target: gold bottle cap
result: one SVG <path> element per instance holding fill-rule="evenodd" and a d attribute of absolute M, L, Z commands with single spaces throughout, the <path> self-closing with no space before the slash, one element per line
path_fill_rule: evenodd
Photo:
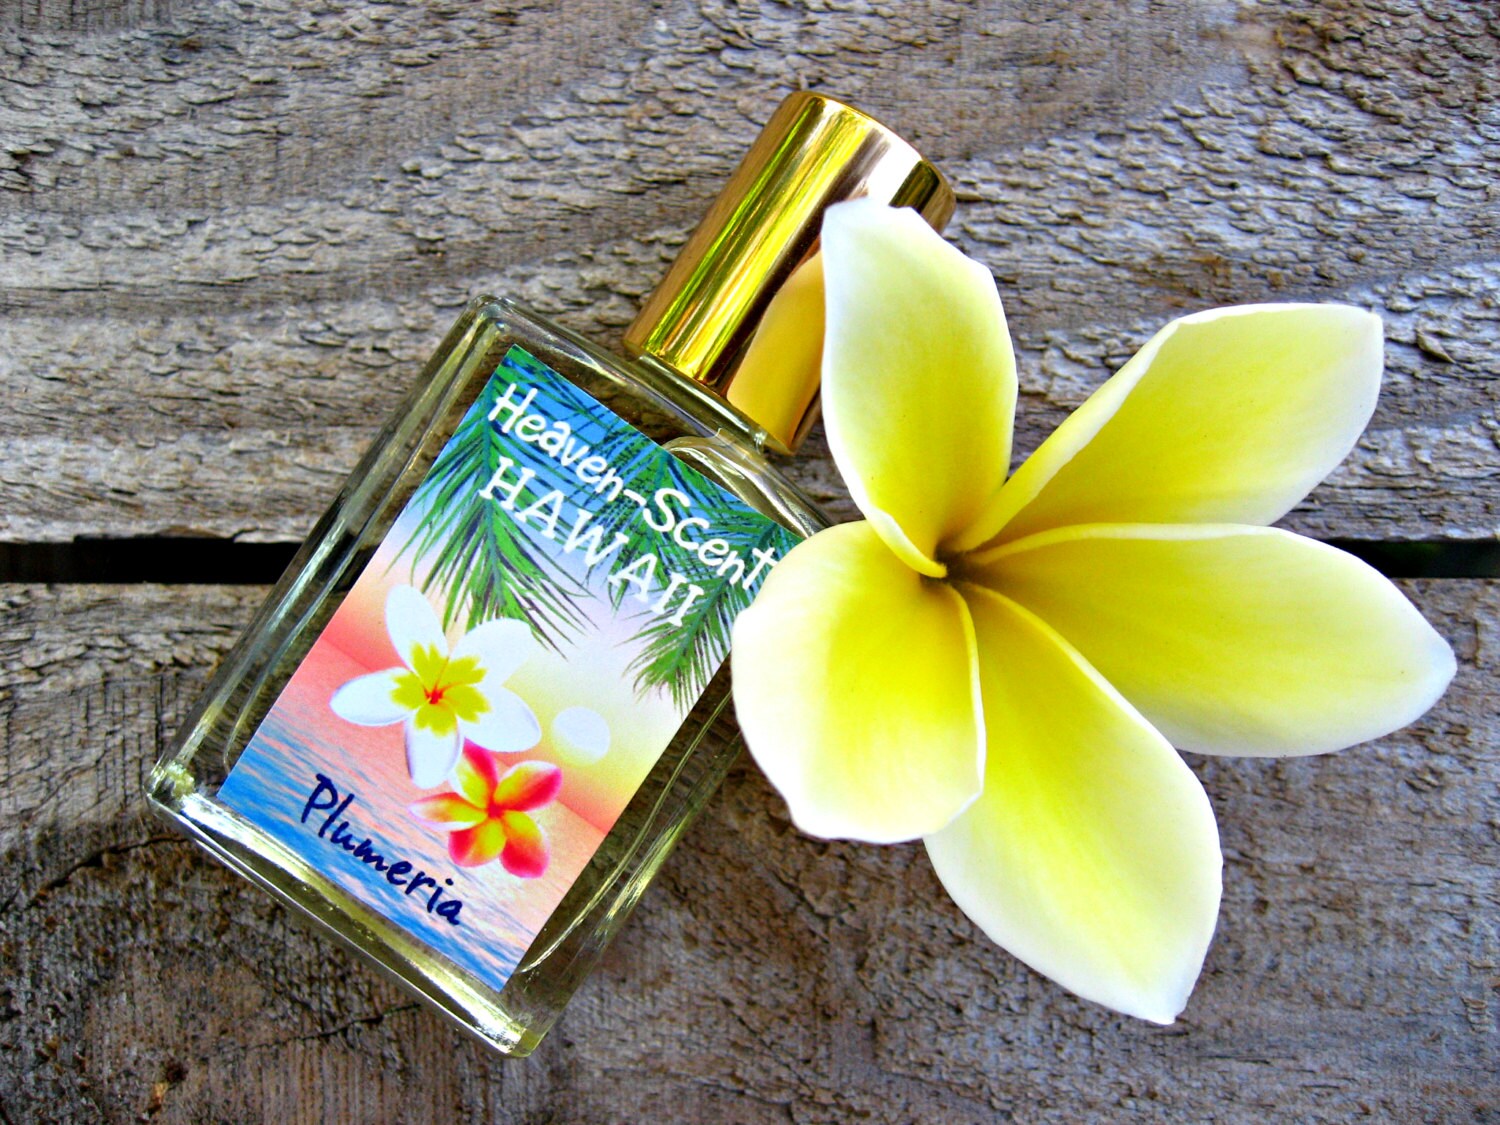
<path fill-rule="evenodd" d="M 865 196 L 916 209 L 938 231 L 954 213 L 954 194 L 943 176 L 902 139 L 868 115 L 824 95 L 798 91 L 783 101 L 626 333 L 623 343 L 633 355 L 653 358 L 674 371 L 712 389 L 766 431 L 771 447 L 784 453 L 795 449 L 817 417 L 822 342 L 823 290 L 818 243 L 823 211 L 833 203 Z"/>

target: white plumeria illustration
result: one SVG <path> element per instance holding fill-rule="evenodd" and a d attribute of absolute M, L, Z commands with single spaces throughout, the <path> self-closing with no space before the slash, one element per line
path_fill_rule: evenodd
<path fill-rule="evenodd" d="M 409 584 L 392 588 L 386 600 L 386 629 L 403 665 L 353 679 L 340 687 L 329 700 L 332 711 L 344 720 L 362 726 L 383 726 L 404 722 L 407 762 L 412 781 L 421 789 L 439 786 L 455 767 L 466 739 L 494 753 L 509 754 L 531 749 L 541 739 L 541 728 L 530 706 L 503 684 L 539 647 L 526 623 L 513 619 L 491 620 L 470 631 L 450 649 L 437 613 L 423 595 Z"/>

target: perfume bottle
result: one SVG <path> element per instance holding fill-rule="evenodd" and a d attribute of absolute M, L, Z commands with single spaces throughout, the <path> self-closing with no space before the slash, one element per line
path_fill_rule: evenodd
<path fill-rule="evenodd" d="M 864 195 L 918 209 L 939 228 L 953 211 L 950 187 L 913 149 L 871 118 L 829 98 L 799 92 L 781 105 L 624 339 L 629 359 L 607 353 L 505 298 L 479 297 L 469 305 L 230 654 L 148 782 L 151 804 L 221 860 L 308 916 L 483 1041 L 510 1055 L 525 1055 L 539 1042 L 735 757 L 735 741 L 709 731 L 726 706 L 728 627 L 782 555 L 825 521 L 765 458 L 794 451 L 816 414 L 822 302 L 817 240 L 822 210 L 839 200 Z"/>

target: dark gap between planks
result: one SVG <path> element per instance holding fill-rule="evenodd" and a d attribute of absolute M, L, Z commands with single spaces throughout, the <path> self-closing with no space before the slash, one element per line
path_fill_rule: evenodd
<path fill-rule="evenodd" d="M 61 543 L 0 543 L 0 583 L 123 583 L 269 585 L 279 577 L 297 549 L 296 543 L 245 543 L 213 538 L 141 537 L 133 538 L 81 538 Z M 1357 556 L 1391 578 L 1500 578 L 1500 540 L 1443 540 L 1396 542 L 1335 538 L 1328 543 Z"/>

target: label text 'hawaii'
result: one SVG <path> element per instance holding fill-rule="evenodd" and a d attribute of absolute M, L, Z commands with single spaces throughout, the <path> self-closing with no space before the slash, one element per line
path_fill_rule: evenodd
<path fill-rule="evenodd" d="M 510 384 L 487 416 L 503 432 L 537 448 L 599 498 L 601 507 L 622 499 L 640 509 L 634 517 L 690 554 L 708 571 L 731 586 L 753 587 L 778 561 L 776 550 L 757 546 L 743 553 L 724 538 L 712 536 L 711 521 L 692 513 L 694 498 L 674 487 L 658 487 L 647 495 L 632 488 L 606 458 L 578 439 L 569 423 L 530 410 L 538 392 L 530 387 L 518 401 L 516 384 Z M 656 553 L 640 552 L 628 559 L 621 554 L 632 538 L 618 529 L 605 541 L 605 527 L 597 523 L 598 511 L 569 504 L 566 492 L 554 487 L 543 491 L 536 471 L 503 456 L 480 495 L 511 515 L 514 522 L 550 540 L 562 539 L 564 555 L 582 551 L 583 563 L 591 568 L 610 561 L 609 585 L 634 587 L 632 597 L 658 616 L 672 609 L 671 623 L 681 625 L 689 608 L 706 594 L 707 590 L 667 567 Z"/>

